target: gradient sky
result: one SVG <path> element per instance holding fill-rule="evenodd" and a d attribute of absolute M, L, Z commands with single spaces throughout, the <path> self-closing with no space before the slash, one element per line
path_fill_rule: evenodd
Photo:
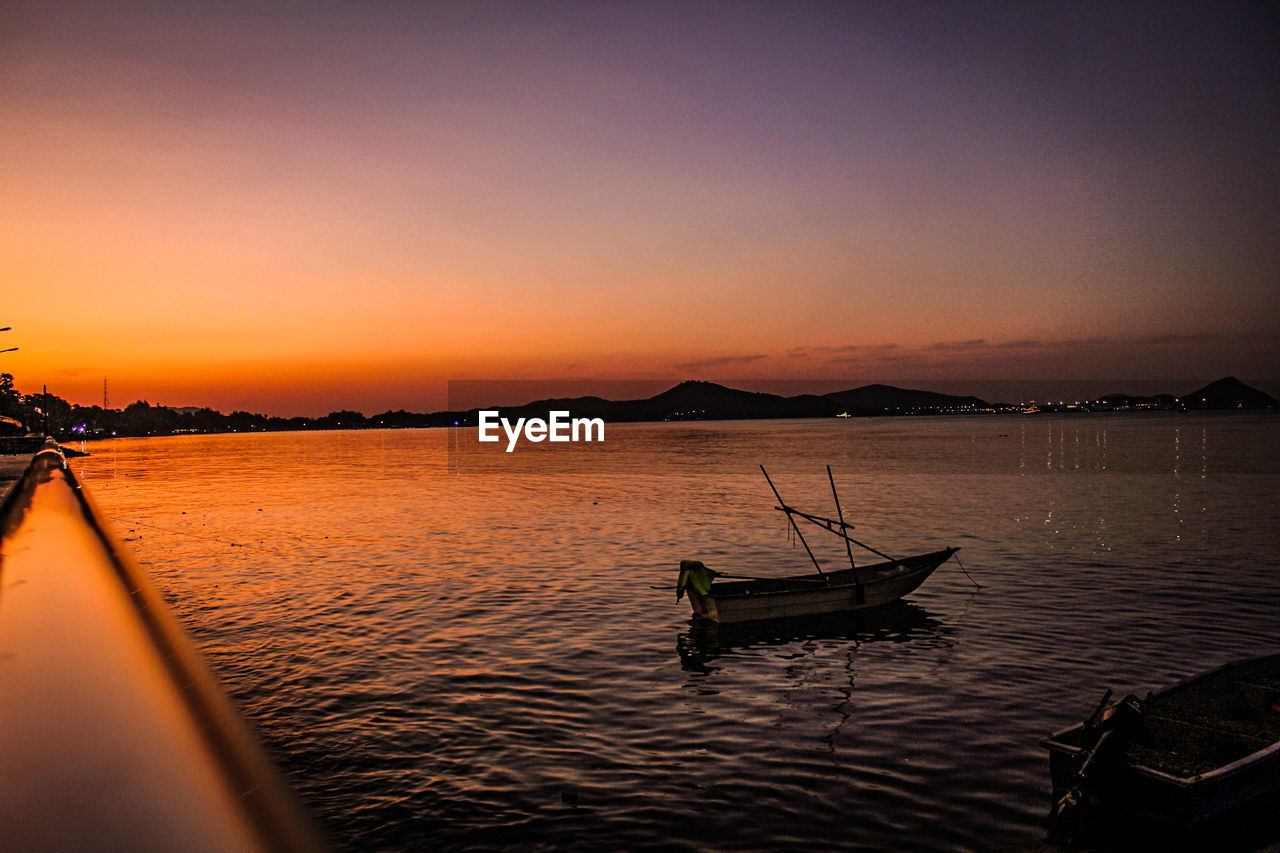
<path fill-rule="evenodd" d="M 1267 4 L 1205 3 L 377 3 L 0 3 L 0 327 L 0 349 L 0 366 L 26 392 L 42 385 L 76 403 L 100 402 L 106 377 L 113 407 L 135 400 L 287 414 L 441 408 L 447 379 L 602 378 L 803 378 L 924 383 L 949 379 L 1096 379 L 1116 391 L 1128 380 L 1239 378 L 1271 382 L 1280 370 L 1280 38 Z"/>

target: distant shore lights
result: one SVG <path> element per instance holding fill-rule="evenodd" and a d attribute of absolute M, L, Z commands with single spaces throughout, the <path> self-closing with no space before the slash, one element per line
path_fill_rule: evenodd
<path fill-rule="evenodd" d="M 501 438 L 497 431 L 500 425 L 507 438 L 506 452 L 513 452 L 521 435 L 530 442 L 604 442 L 604 421 L 600 418 L 572 418 L 569 411 L 555 410 L 549 412 L 547 421 L 540 418 L 518 418 L 513 425 L 496 410 L 483 410 L 478 413 L 478 441 L 483 442 L 498 442 Z"/>

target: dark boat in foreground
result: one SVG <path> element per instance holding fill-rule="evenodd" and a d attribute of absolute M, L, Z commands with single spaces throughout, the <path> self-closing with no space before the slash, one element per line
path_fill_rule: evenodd
<path fill-rule="evenodd" d="M 1138 817 L 1193 828 L 1268 798 L 1280 791 L 1280 654 L 1229 664 L 1140 699 L 1131 695 L 1111 704 L 1109 690 L 1090 719 L 1041 739 L 1040 744 L 1049 750 L 1055 819 L 1066 819 L 1092 809 Z"/>
<path fill-rule="evenodd" d="M 854 526 L 845 522 L 829 465 L 827 470 L 836 504 L 838 519 L 831 519 L 800 511 L 786 504 L 762 466 L 763 472 L 780 504 L 776 509 L 786 514 L 795 533 L 813 562 L 816 573 L 788 577 L 766 578 L 729 575 L 710 569 L 699 561 L 683 560 L 677 582 L 677 602 L 687 591 L 694 614 L 698 617 L 726 624 L 854 611 L 895 602 L 916 589 L 940 566 L 960 549 L 954 547 L 903 558 L 894 558 L 852 538 L 848 532 Z M 823 571 L 796 522 L 797 516 L 843 539 L 848 553 L 850 568 L 836 571 Z M 855 566 L 851 545 L 856 545 L 881 557 L 885 561 L 867 566 Z M 738 579 L 726 581 L 716 580 L 721 577 Z"/>

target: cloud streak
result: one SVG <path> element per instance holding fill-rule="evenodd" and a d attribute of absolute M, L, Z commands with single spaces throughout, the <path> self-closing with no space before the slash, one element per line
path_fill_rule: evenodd
<path fill-rule="evenodd" d="M 895 343 L 886 343 L 884 344 L 855 344 L 836 346 L 795 347 L 786 351 L 787 356 L 795 358 L 817 355 L 856 354 L 858 353 L 871 354 L 890 352 L 899 349 L 899 345 Z"/>
<path fill-rule="evenodd" d="M 719 367 L 728 365 L 743 364 L 759 361 L 769 357 L 763 354 L 754 354 L 752 355 L 725 356 L 716 357 L 673 365 L 676 370 L 701 370 L 714 367 Z"/>

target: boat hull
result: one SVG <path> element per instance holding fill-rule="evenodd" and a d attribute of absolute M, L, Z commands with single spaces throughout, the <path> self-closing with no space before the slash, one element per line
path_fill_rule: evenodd
<path fill-rule="evenodd" d="M 1245 808 L 1256 800 L 1273 792 L 1280 783 L 1280 756 L 1273 747 L 1271 756 L 1262 755 L 1237 767 L 1194 780 L 1181 779 L 1140 766 L 1118 768 L 1097 784 L 1097 795 L 1103 806 L 1111 811 L 1168 824 L 1195 827 Z M 1053 788 L 1053 801 L 1057 802 L 1068 791 L 1084 760 L 1082 755 L 1050 747 L 1050 772 Z"/>
<path fill-rule="evenodd" d="M 940 551 L 850 570 L 773 580 L 725 582 L 717 581 L 705 595 L 691 588 L 687 591 L 695 616 L 723 624 L 729 624 L 853 611 L 895 602 L 914 591 L 958 549 L 948 548 Z"/>
<path fill-rule="evenodd" d="M 1178 826 L 1195 827 L 1237 812 L 1280 791 L 1280 713 L 1274 707 L 1280 696 L 1280 654 L 1227 665 L 1154 694 L 1146 702 L 1147 710 L 1138 732 L 1128 736 L 1131 741 L 1170 743 L 1169 754 L 1186 757 L 1195 751 L 1195 743 L 1177 744 L 1175 729 L 1194 731 L 1201 740 L 1210 740 L 1221 749 L 1234 739 L 1253 745 L 1240 747 L 1215 766 L 1190 766 L 1182 771 L 1160 768 L 1157 751 L 1138 752 L 1132 746 L 1102 762 L 1089 776 L 1098 802 L 1106 809 Z M 1083 722 L 1050 735 L 1039 742 L 1049 751 L 1051 779 L 1055 804 L 1077 782 L 1082 765 L 1089 755 L 1090 737 Z M 1204 708 L 1203 717 L 1190 714 L 1187 709 Z"/>

